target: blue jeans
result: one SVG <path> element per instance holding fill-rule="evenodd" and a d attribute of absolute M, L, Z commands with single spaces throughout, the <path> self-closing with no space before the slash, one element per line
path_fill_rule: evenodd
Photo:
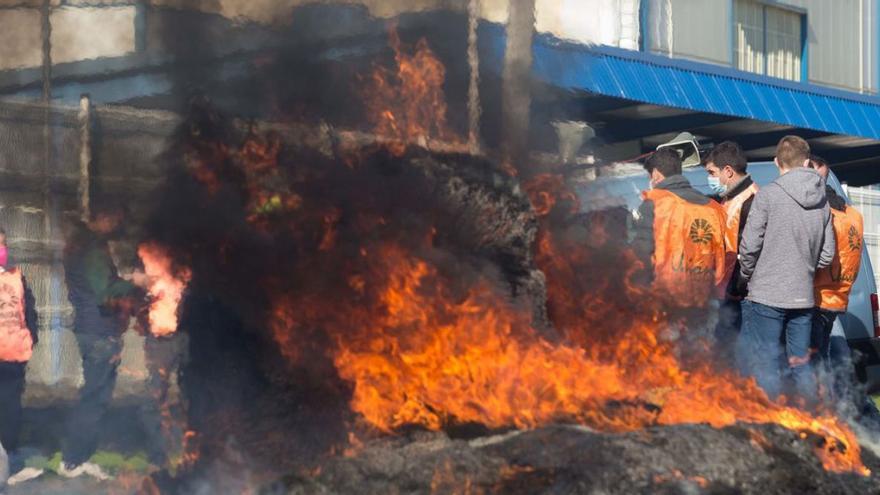
<path fill-rule="evenodd" d="M 116 382 L 122 344 L 121 338 L 116 336 L 77 333 L 76 336 L 82 357 L 84 383 L 80 392 L 80 398 L 68 417 L 67 424 L 67 434 L 62 446 L 63 460 L 66 464 L 77 465 L 87 462 L 97 449 L 98 441 Z"/>
<path fill-rule="evenodd" d="M 734 363 L 730 352 L 735 349 L 735 344 L 741 329 L 742 323 L 742 302 L 738 300 L 733 300 L 727 299 L 721 302 L 718 313 L 718 321 L 715 330 L 715 342 L 716 352 L 723 362 L 732 367 Z"/>
<path fill-rule="evenodd" d="M 743 301 L 743 311 L 742 330 L 737 341 L 737 361 L 744 375 L 753 377 L 772 400 L 776 398 L 782 393 L 782 383 L 780 371 L 780 363 L 787 363 L 795 383 L 797 393 L 808 402 L 812 402 L 816 399 L 817 391 L 815 376 L 809 362 L 813 309 L 785 309 L 772 307 L 751 301 Z M 783 350 L 783 335 L 785 346 Z"/>
<path fill-rule="evenodd" d="M 834 322 L 840 313 L 816 308 L 814 313 L 812 327 L 812 340 L 811 347 L 817 350 L 816 359 L 820 365 L 827 367 L 830 365 L 831 333 Z"/>

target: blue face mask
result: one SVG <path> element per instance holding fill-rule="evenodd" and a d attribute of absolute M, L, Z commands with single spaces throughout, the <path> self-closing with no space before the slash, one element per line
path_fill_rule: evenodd
<path fill-rule="evenodd" d="M 721 184 L 718 177 L 709 176 L 707 180 L 708 184 L 713 192 L 717 194 L 723 194 L 727 191 L 727 186 Z"/>

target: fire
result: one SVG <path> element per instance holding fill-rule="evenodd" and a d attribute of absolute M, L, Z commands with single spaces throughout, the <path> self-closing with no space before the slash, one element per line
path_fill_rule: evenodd
<path fill-rule="evenodd" d="M 631 279 L 642 266 L 625 246 L 614 211 L 590 219 L 591 235 L 587 242 L 570 237 L 563 227 L 577 210 L 576 197 L 565 190 L 564 181 L 543 176 L 524 189 L 537 196 L 542 227 L 536 240 L 536 262 L 546 275 L 550 316 L 564 338 L 552 342 L 531 324 L 530 312 L 498 290 L 498 282 L 482 277 L 472 280 L 465 290 L 428 259 L 397 243 L 371 244 L 365 240 L 351 270 L 344 274 L 346 293 L 274 292 L 272 332 L 284 355 L 295 361 L 304 355 L 300 347 L 318 327 L 332 341 L 331 358 L 340 377 L 354 385 L 350 407 L 374 427 L 387 433 L 413 423 L 436 431 L 452 424 L 477 423 L 493 428 L 533 428 L 555 422 L 576 422 L 606 431 L 630 431 L 653 425 L 705 422 L 718 428 L 738 422 L 774 423 L 823 438 L 816 451 L 826 469 L 866 473 L 854 433 L 832 414 L 814 414 L 769 400 L 755 382 L 705 364 L 683 363 L 675 342 L 661 335 L 669 323 L 661 307 Z M 339 212 L 315 214 L 314 262 L 333 257 L 337 244 L 328 240 L 331 225 L 346 221 Z M 386 220 L 361 220 L 366 225 L 391 228 Z M 421 239 L 430 248 L 434 238 L 431 228 Z M 323 285 L 336 274 L 322 273 Z"/>
<path fill-rule="evenodd" d="M 148 292 L 151 299 L 149 313 L 150 330 L 153 335 L 159 337 L 171 334 L 177 330 L 178 318 L 178 308 L 184 292 L 191 276 L 189 269 L 174 269 L 172 259 L 161 245 L 153 243 L 143 243 L 138 248 L 138 253 L 143 263 L 148 282 Z"/>
<path fill-rule="evenodd" d="M 436 430 L 460 423 L 477 423 L 492 428 L 533 428 L 555 422 L 574 422 L 611 432 L 630 431 L 658 424 L 707 423 L 718 428 L 738 422 L 776 424 L 823 439 L 816 451 L 826 469 L 866 474 L 855 435 L 841 420 L 828 413 L 811 414 L 780 402 L 771 402 L 754 382 L 709 365 L 710 360 L 682 354 L 675 341 L 663 335 L 671 323 L 660 304 L 633 280 L 643 266 L 626 246 L 626 211 L 610 210 L 587 218 L 589 235 L 578 237 L 583 228 L 576 199 L 561 177 L 544 175 L 525 184 L 541 226 L 535 239 L 534 262 L 547 278 L 548 315 L 561 338 L 551 340 L 532 320 L 532 310 L 491 270 L 480 271 L 463 261 L 452 270 L 446 261 L 457 254 L 434 243 L 445 233 L 435 226 L 423 226 L 425 211 L 407 211 L 385 196 L 412 192 L 387 190 L 369 180 L 365 167 L 329 166 L 311 176 L 303 170 L 295 191 L 277 163 L 280 148 L 272 138 L 251 134 L 238 151 L 232 150 L 215 167 L 192 172 L 197 179 L 205 177 L 209 192 L 230 161 L 243 172 L 247 219 L 273 241 L 290 246 L 261 279 L 258 296 L 268 301 L 268 326 L 285 359 L 301 363 L 320 354 L 352 388 L 351 409 L 378 431 L 390 432 L 409 424 Z M 442 88 L 445 70 L 422 39 L 412 55 L 405 54 L 396 32 L 391 34 L 398 70 L 376 69 L 366 87 L 367 109 L 377 134 L 389 140 L 398 155 L 410 143 L 450 137 Z M 155 281 L 150 319 L 167 332 L 176 328 L 176 309 L 190 273 L 175 272 L 164 250 L 147 244 L 139 251 Z M 319 193 L 309 194 L 307 180 L 315 180 Z"/>
<path fill-rule="evenodd" d="M 366 82 L 363 92 L 368 119 L 373 125 L 375 134 L 386 139 L 388 148 L 397 155 L 401 155 L 408 144 L 418 143 L 425 147 L 429 139 L 462 143 L 462 139 L 453 132 L 447 122 L 447 105 L 443 88 L 445 77 L 445 68 L 423 38 L 418 41 L 412 54 L 405 53 L 396 29 L 392 28 L 390 32 L 390 44 L 395 53 L 396 71 L 378 65 Z"/>
<path fill-rule="evenodd" d="M 200 459 L 199 444 L 199 438 L 198 433 L 193 430 L 187 430 L 182 437 L 182 449 L 179 456 L 171 460 L 171 466 L 173 471 L 185 469 L 194 465 Z"/>
<path fill-rule="evenodd" d="M 351 407 L 375 427 L 389 432 L 409 423 L 436 430 L 453 423 L 478 423 L 494 428 L 532 428 L 558 421 L 579 422 L 605 431 L 628 431 L 656 424 L 707 423 L 719 428 L 736 422 L 777 423 L 796 431 L 808 431 L 826 439 L 817 452 L 827 470 L 864 472 L 855 435 L 833 415 L 814 415 L 770 401 L 754 382 L 708 368 L 686 371 L 674 356 L 671 345 L 662 343 L 656 334 L 662 324 L 637 323 L 619 335 L 616 344 L 585 349 L 572 344 L 551 344 L 527 324 L 529 316 L 507 305 L 487 284 L 474 286 L 462 300 L 453 299 L 435 269 L 423 261 L 400 259 L 400 253 L 389 251 L 385 260 L 392 275 L 379 303 L 384 310 L 362 325 L 365 331 L 340 333 L 337 338 L 338 351 L 334 360 L 341 377 L 355 384 Z"/>
<path fill-rule="evenodd" d="M 607 397 L 627 398 L 627 387 L 613 366 L 591 362 L 580 349 L 564 346 L 553 346 L 543 341 L 528 326 L 526 316 L 502 305 L 487 285 L 473 288 L 462 302 L 453 302 L 434 269 L 423 261 L 403 260 L 391 267 L 390 283 L 380 299 L 385 311 L 368 324 L 370 331 L 356 337 L 340 334 L 335 362 L 341 376 L 356 384 L 351 406 L 374 425 L 387 431 L 406 424 L 420 424 L 436 430 L 452 422 L 477 422 L 492 427 L 514 426 L 528 428 L 560 419 L 587 419 Z"/>

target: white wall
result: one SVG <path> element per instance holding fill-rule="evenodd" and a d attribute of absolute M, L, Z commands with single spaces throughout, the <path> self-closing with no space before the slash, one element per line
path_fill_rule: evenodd
<path fill-rule="evenodd" d="M 581 0 L 537 0 L 536 5 L 536 31 L 543 33 L 549 33 L 559 38 L 590 44 L 601 44 L 637 50 L 639 46 L 639 0 L 592 0 L 588 3 Z"/>
<path fill-rule="evenodd" d="M 639 48 L 640 27 L 639 22 L 639 0 L 535 0 L 535 27 L 537 32 L 549 34 L 561 39 L 587 44 L 601 44 L 635 50 Z M 517 5 L 516 0 L 480 0 L 481 18 L 491 22 L 506 23 L 509 5 Z"/>
<path fill-rule="evenodd" d="M 731 61 L 731 35 L 732 23 L 731 2 L 727 0 L 648 0 L 648 24 L 646 33 L 651 51 L 679 58 L 685 58 L 725 65 L 729 65 Z"/>
<path fill-rule="evenodd" d="M 132 4 L 107 7 L 66 7 L 54 9 L 51 15 L 52 33 L 51 39 L 53 64 L 108 57 L 122 56 L 135 51 L 135 8 Z M 0 9 L 0 70 L 39 67 L 42 61 L 41 15 L 39 9 L 33 8 Z"/>

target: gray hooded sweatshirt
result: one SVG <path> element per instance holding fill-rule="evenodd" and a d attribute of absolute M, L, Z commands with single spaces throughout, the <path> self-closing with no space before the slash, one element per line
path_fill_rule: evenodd
<path fill-rule="evenodd" d="M 740 275 L 748 284 L 748 300 L 773 307 L 785 309 L 804 309 L 814 307 L 813 284 L 816 267 L 829 266 L 836 250 L 829 207 L 826 200 L 824 181 L 816 171 L 806 168 L 796 168 L 782 175 L 769 185 L 760 189 L 754 199 L 739 247 Z"/>

